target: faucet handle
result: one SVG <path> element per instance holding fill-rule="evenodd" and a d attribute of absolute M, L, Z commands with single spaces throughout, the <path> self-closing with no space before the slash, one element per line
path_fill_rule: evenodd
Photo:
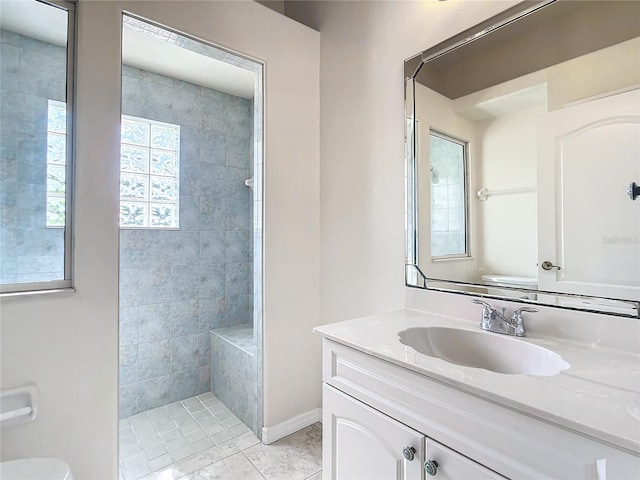
<path fill-rule="evenodd" d="M 486 309 L 494 310 L 492 306 L 489 303 L 482 300 L 476 298 L 471 300 L 472 303 L 483 305 L 483 307 L 488 308 Z"/>
<path fill-rule="evenodd" d="M 479 304 L 483 306 L 483 314 L 491 315 L 498 314 L 498 309 L 493 307 L 492 305 L 482 300 L 478 299 L 474 299 L 470 301 L 473 303 Z M 506 311 L 506 307 L 502 307 L 502 316 L 504 316 Z"/>
<path fill-rule="evenodd" d="M 521 316 L 521 312 L 525 312 L 534 313 L 539 311 L 539 309 L 530 307 L 521 307 L 521 308 L 514 310 L 513 314 L 514 316 L 516 315 Z"/>
<path fill-rule="evenodd" d="M 526 331 L 522 314 L 523 312 L 527 312 L 534 313 L 539 311 L 538 309 L 530 307 L 522 307 L 514 311 L 511 318 L 511 324 L 515 331 L 515 336 L 522 337 L 526 335 Z"/>

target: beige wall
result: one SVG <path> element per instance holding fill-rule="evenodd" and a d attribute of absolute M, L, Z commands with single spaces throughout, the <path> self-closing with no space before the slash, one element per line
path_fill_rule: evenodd
<path fill-rule="evenodd" d="M 256 0 L 257 2 L 266 6 L 279 13 L 284 14 L 285 12 L 285 1 L 283 0 Z"/>
<path fill-rule="evenodd" d="M 153 2 L 81 1 L 78 6 L 77 152 L 75 237 L 76 289 L 74 294 L 15 299 L 2 302 L 2 389 L 35 382 L 39 390 L 39 416 L 34 423 L 2 431 L 2 460 L 28 456 L 55 456 L 70 462 L 75 478 L 117 479 L 118 227 L 117 222 L 120 95 L 120 61 L 121 13 L 123 9 L 266 62 L 265 73 L 265 186 L 264 313 L 265 425 L 274 425 L 320 405 L 320 341 L 310 332 L 319 320 L 319 124 L 319 34 L 253 2 Z"/>
<path fill-rule="evenodd" d="M 306 2 L 287 2 L 286 13 L 321 29 L 321 323 L 327 323 L 367 314 L 401 308 L 404 304 L 404 274 L 405 242 L 404 219 L 404 86 L 403 63 L 405 59 L 513 5 L 515 1 L 440 1 Z"/>

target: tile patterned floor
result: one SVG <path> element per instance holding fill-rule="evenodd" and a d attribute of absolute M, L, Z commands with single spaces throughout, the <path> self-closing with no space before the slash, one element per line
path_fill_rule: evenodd
<path fill-rule="evenodd" d="M 269 445 L 263 445 L 254 434 L 210 392 L 120 420 L 120 480 L 208 480 L 212 479 L 231 480 L 321 480 L 321 428 L 319 424 L 310 426 Z"/>

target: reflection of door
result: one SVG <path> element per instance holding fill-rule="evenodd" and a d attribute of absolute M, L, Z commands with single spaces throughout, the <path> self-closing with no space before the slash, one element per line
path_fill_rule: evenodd
<path fill-rule="evenodd" d="M 640 299 L 640 201 L 631 201 L 626 192 L 630 182 L 640 183 L 640 89 L 630 91 L 586 102 L 544 115 L 539 124 L 538 196 L 539 264 L 548 260 L 562 269 L 544 270 L 539 266 L 539 286 L 541 290 L 578 293 L 611 298 Z"/>

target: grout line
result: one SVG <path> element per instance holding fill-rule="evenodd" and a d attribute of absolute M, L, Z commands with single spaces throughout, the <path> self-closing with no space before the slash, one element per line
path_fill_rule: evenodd
<path fill-rule="evenodd" d="M 262 472 L 259 468 L 245 453 L 246 448 L 245 450 L 240 451 L 239 453 L 243 455 L 256 470 L 265 480 L 268 480 L 267 475 Z"/>

